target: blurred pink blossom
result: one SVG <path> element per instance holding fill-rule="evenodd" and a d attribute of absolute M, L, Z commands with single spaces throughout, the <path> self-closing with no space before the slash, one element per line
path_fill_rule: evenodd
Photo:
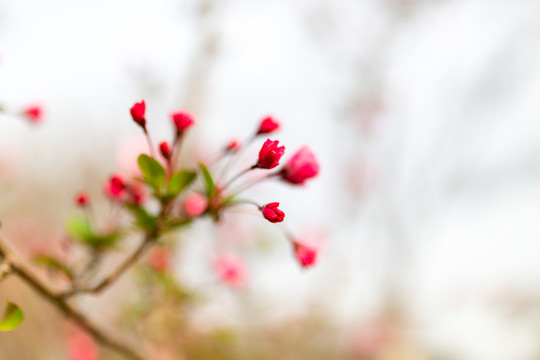
<path fill-rule="evenodd" d="M 69 334 L 67 338 L 67 347 L 68 351 L 69 359 L 74 360 L 96 360 L 99 358 L 98 347 L 92 337 L 85 333 L 79 332 L 74 332 L 76 333 Z"/>
<path fill-rule="evenodd" d="M 246 282 L 246 270 L 244 262 L 239 258 L 232 255 L 221 255 L 216 259 L 215 264 L 216 270 L 219 277 L 222 281 L 230 286 L 235 288 L 242 287 Z"/>
<path fill-rule="evenodd" d="M 206 209 L 208 205 L 207 198 L 197 193 L 195 193 L 188 196 L 185 200 L 183 205 L 186 212 L 189 216 L 193 217 L 201 215 Z"/>

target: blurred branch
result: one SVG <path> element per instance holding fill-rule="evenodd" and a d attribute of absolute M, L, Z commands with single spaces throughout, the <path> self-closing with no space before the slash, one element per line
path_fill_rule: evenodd
<path fill-rule="evenodd" d="M 0 260 L 0 283 L 9 275 L 12 273 L 11 267 L 7 260 L 3 255 L 2 258 Z"/>
<path fill-rule="evenodd" d="M 148 234 L 143 241 L 138 247 L 134 253 L 121 264 L 115 271 L 105 278 L 97 285 L 93 287 L 83 287 L 75 288 L 61 295 L 64 299 L 78 294 L 88 293 L 86 294 L 98 294 L 104 290 L 112 284 L 126 271 L 133 265 L 134 265 L 143 254 L 148 247 L 155 239 L 155 234 Z"/>
<path fill-rule="evenodd" d="M 135 360 L 145 360 L 128 346 L 114 340 L 107 334 L 89 321 L 83 314 L 73 307 L 63 295 L 57 295 L 40 281 L 33 273 L 17 260 L 15 255 L 4 240 L 0 237 L 0 257 L 3 267 L 7 266 L 11 273 L 17 276 L 31 287 L 35 291 L 53 305 L 68 318 L 72 320 L 94 337 L 100 344 L 123 355 L 127 358 Z M 110 281 L 104 281 L 99 285 L 103 288 L 119 277 L 142 253 L 145 247 L 141 246 L 114 274 L 113 272 L 114 277 L 109 277 Z M 144 244 L 149 241 L 145 239 Z M 140 255 L 135 257 L 136 253 Z"/>

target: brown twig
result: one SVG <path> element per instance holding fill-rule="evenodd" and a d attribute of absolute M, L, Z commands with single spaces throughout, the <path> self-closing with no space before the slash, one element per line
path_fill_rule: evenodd
<path fill-rule="evenodd" d="M 126 358 L 134 360 L 144 360 L 144 358 L 136 353 L 136 352 L 126 345 L 114 340 L 107 334 L 89 321 L 86 316 L 73 307 L 63 295 L 57 295 L 40 281 L 30 270 L 26 269 L 24 265 L 18 262 L 13 252 L 4 241 L 0 237 L 0 259 L 9 266 L 11 273 L 17 276 L 26 283 L 41 296 L 46 299 L 67 317 L 75 322 L 95 338 L 100 344 L 125 356 Z M 140 252 L 138 251 L 133 255 L 123 265 L 114 274 L 117 274 L 107 282 L 101 282 L 106 285 L 99 285 L 103 288 L 114 281 L 118 277 L 132 264 L 139 258 L 133 256 L 138 253 L 141 254 L 144 250 L 145 246 L 139 248 Z"/>
<path fill-rule="evenodd" d="M 95 286 L 91 287 L 78 287 L 71 290 L 60 295 L 60 296 L 64 298 L 68 298 L 75 295 L 82 294 L 97 294 L 101 292 L 116 281 L 122 274 L 138 261 L 139 258 L 143 255 L 145 251 L 155 238 L 155 236 L 148 234 L 132 255 L 128 258 L 112 273 Z"/>

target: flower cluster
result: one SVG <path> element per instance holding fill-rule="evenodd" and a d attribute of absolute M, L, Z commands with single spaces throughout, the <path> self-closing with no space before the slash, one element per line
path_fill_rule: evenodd
<path fill-rule="evenodd" d="M 285 151 L 285 146 L 280 145 L 278 140 L 265 139 L 251 166 L 225 180 L 231 160 L 257 141 L 260 137 L 273 135 L 282 125 L 271 116 L 263 118 L 255 132 L 245 141 L 231 140 L 225 145 L 215 161 L 207 164 L 199 163 L 197 169 L 181 167 L 178 160 L 184 137 L 196 122 L 194 117 L 186 111 L 175 111 L 169 114 L 173 133 L 171 139 L 161 141 L 155 150 L 147 125 L 146 105 L 143 99 L 131 107 L 130 114 L 133 121 L 142 129 L 150 148 L 149 154 L 140 154 L 137 160 L 141 175 L 129 180 L 120 174 L 112 174 L 104 184 L 104 192 L 113 206 L 130 214 L 136 226 L 145 233 L 151 243 L 156 242 L 165 233 L 189 224 L 199 217 L 207 216 L 218 222 L 223 213 L 233 206 L 255 206 L 262 217 L 271 223 L 284 223 L 285 215 L 278 201 L 260 205 L 255 201 L 239 199 L 239 194 L 250 187 L 269 179 L 278 179 L 288 184 L 302 185 L 319 174 L 319 166 L 316 157 L 308 147 L 302 147 L 280 167 Z M 75 204 L 87 210 L 84 219 L 73 220 L 69 227 L 71 237 L 98 251 L 116 245 L 123 233 L 119 221 L 101 228 L 92 223 L 90 207 L 92 202 L 86 192 L 79 192 L 75 197 Z M 235 287 L 244 282 L 245 271 L 239 259 L 226 255 L 215 263 L 219 278 Z M 302 267 L 315 265 L 317 250 L 303 245 L 287 231 L 282 231 L 291 242 L 293 253 Z M 165 249 L 161 248 L 150 253 L 150 267 L 161 272 L 168 268 L 169 259 Z M 262 176 L 253 181 L 253 177 L 244 180 L 244 184 L 237 188 L 233 186 L 247 173 L 256 170 L 261 171 Z M 213 176 L 216 167 L 223 176 Z M 160 206 L 156 212 L 156 203 Z"/>

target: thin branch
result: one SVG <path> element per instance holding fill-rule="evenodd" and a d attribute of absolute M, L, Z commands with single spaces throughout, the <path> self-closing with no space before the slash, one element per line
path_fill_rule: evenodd
<path fill-rule="evenodd" d="M 125 356 L 126 358 L 134 360 L 145 360 L 128 346 L 111 339 L 111 337 L 88 320 L 85 315 L 80 312 L 67 302 L 67 300 L 62 296 L 55 295 L 53 291 L 46 286 L 29 270 L 24 267 L 24 265 L 16 263 L 14 253 L 10 250 L 5 242 L 0 237 L 0 257 L 8 261 L 10 267 L 13 274 L 16 275 L 29 285 L 35 291 L 53 305 L 67 317 L 75 322 L 95 338 L 100 344 Z"/>
<path fill-rule="evenodd" d="M 13 272 L 11 266 L 7 260 L 3 255 L 0 260 L 0 283 Z"/>
<path fill-rule="evenodd" d="M 71 290 L 60 295 L 60 296 L 64 298 L 68 298 L 75 295 L 86 293 L 87 294 L 98 294 L 107 288 L 117 280 L 126 271 L 133 265 L 138 261 L 138 260 L 144 253 L 148 247 L 154 240 L 155 236 L 148 234 L 133 254 L 124 261 L 115 271 L 105 278 L 98 284 L 92 287 L 78 287 Z"/>

